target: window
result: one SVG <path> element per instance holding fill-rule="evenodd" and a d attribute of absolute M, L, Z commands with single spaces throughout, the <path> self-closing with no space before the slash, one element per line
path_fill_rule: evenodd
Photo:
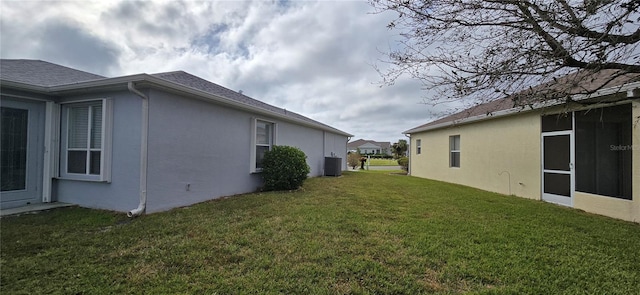
<path fill-rule="evenodd" d="M 416 154 L 421 154 L 421 139 L 417 139 L 416 142 Z"/>
<path fill-rule="evenodd" d="M 454 135 L 456 136 L 451 136 L 449 137 L 450 149 L 450 167 L 460 167 L 460 135 Z"/>
<path fill-rule="evenodd" d="M 549 115 L 543 116 L 541 121 L 542 125 L 541 128 L 542 132 L 552 132 L 557 131 L 572 130 L 573 126 L 572 119 L 572 113 L 564 113 L 560 114 Z"/>
<path fill-rule="evenodd" d="M 633 122 L 631 104 L 595 109 L 575 113 L 575 158 L 576 164 L 575 171 L 577 191 L 618 198 L 632 200 L 632 151 L 634 147 L 632 143 L 632 128 Z"/>
<path fill-rule="evenodd" d="M 253 127 L 254 135 L 253 137 L 254 141 L 254 147 L 252 157 L 252 167 L 251 172 L 258 172 L 262 170 L 262 161 L 263 161 L 265 152 L 270 150 L 274 143 L 275 125 L 274 123 L 255 119 L 254 122 L 254 129 Z"/>
<path fill-rule="evenodd" d="M 62 159 L 61 176 L 65 178 L 84 180 L 110 181 L 110 140 L 111 128 L 110 124 L 111 113 L 110 100 L 101 100 L 79 103 L 75 103 L 64 105 L 62 118 L 62 138 L 63 146 L 61 158 Z"/>

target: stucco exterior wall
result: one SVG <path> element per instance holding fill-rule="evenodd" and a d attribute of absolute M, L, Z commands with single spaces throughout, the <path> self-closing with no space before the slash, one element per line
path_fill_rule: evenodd
<path fill-rule="evenodd" d="M 640 102 L 636 100 L 632 102 L 632 115 L 634 119 L 632 121 L 632 152 L 632 200 L 626 200 L 605 196 L 601 196 L 587 193 L 575 192 L 574 197 L 574 207 L 588 212 L 594 213 L 634 222 L 640 222 L 640 124 L 638 124 L 637 118 L 640 118 Z"/>
<path fill-rule="evenodd" d="M 307 162 L 311 169 L 309 176 L 312 177 L 324 175 L 324 158 L 333 156 L 342 158 L 343 163 L 342 168 L 346 171 L 346 145 L 347 137 L 325 131 L 311 128 L 277 120 L 272 120 L 277 122 L 277 145 L 285 145 L 299 147 L 307 156 Z"/>
<path fill-rule="evenodd" d="M 260 173 L 250 173 L 252 145 L 252 122 L 255 118 L 276 123 L 275 145 L 296 146 L 305 152 L 311 171 L 309 177 L 324 175 L 324 156 L 334 156 L 343 158 L 343 170 L 346 170 L 346 136 L 297 124 L 271 117 L 225 107 L 206 101 L 182 97 L 154 89 L 141 89 L 149 98 L 149 125 L 147 179 L 147 213 L 157 212 L 225 196 L 256 191 L 263 183 Z M 52 182 L 52 200 L 75 204 L 85 207 L 125 212 L 135 209 L 139 204 L 142 99 L 128 91 L 124 91 L 63 97 L 56 98 L 56 103 L 68 103 L 107 98 L 111 99 L 113 110 L 112 124 L 111 181 L 105 182 L 70 179 L 65 176 L 57 177 Z"/>
<path fill-rule="evenodd" d="M 251 116 L 231 109 L 223 109 L 216 105 L 199 100 L 182 98 L 151 89 L 149 106 L 148 173 L 147 183 L 148 189 L 147 213 L 162 211 L 175 207 L 187 205 L 215 198 L 220 196 L 236 194 L 256 190 L 259 185 L 259 175 L 249 175 L 249 168 Z"/>
<path fill-rule="evenodd" d="M 307 163 L 311 169 L 309 176 L 319 176 L 323 174 L 324 158 L 324 139 L 323 130 L 316 130 L 271 119 L 270 120 L 277 122 L 277 132 L 276 145 L 285 145 L 297 147 L 304 151 L 307 156 Z M 250 133 L 245 135 L 250 137 Z"/>
<path fill-rule="evenodd" d="M 325 139 L 324 146 L 324 157 L 330 157 L 332 156 L 342 158 L 342 170 L 345 171 L 347 170 L 347 137 L 337 134 L 324 131 L 324 135 Z M 324 167 L 324 159 L 322 159 L 323 165 Z M 320 174 L 324 176 L 324 173 Z"/>
<path fill-rule="evenodd" d="M 540 115 L 537 111 L 484 121 L 471 124 L 465 124 L 453 127 L 411 134 L 411 157 L 410 172 L 412 176 L 427 178 L 470 186 L 490 191 L 533 199 L 540 199 L 541 176 L 540 171 L 541 160 L 540 131 Z M 460 168 L 450 167 L 449 158 L 449 136 L 460 135 Z M 421 154 L 416 154 L 416 142 L 419 138 L 421 142 Z"/>
<path fill-rule="evenodd" d="M 490 191 L 541 200 L 541 147 L 540 112 L 525 113 L 447 128 L 412 134 L 410 175 L 466 185 Z M 634 119 L 632 123 L 632 148 L 632 200 L 627 200 L 575 191 L 573 195 L 573 207 L 588 212 L 640 223 L 640 124 Z M 449 136 L 460 135 L 461 149 L 460 168 L 449 167 Z M 632 118 L 640 118 L 640 101 L 634 100 L 632 104 Z M 545 114 L 551 114 L 565 110 L 559 107 L 545 110 Z M 421 154 L 416 154 L 416 142 L 419 138 L 421 142 L 422 150 Z M 508 177 L 504 171 L 508 171 L 511 177 L 511 192 L 509 188 Z"/>
<path fill-rule="evenodd" d="M 91 95 L 62 98 L 63 102 L 102 98 L 113 98 L 113 117 L 111 183 L 63 179 L 56 179 L 53 184 L 54 194 L 58 201 L 76 204 L 86 207 L 104 209 L 124 212 L 136 208 L 139 202 L 140 164 L 140 145 L 141 107 L 142 103 L 140 98 L 128 92 L 119 92 L 97 95 Z"/>
<path fill-rule="evenodd" d="M 346 137 L 343 138 L 344 145 L 329 144 L 326 139 L 333 136 L 326 136 L 324 131 L 294 124 L 270 117 L 238 110 L 201 100 L 181 97 L 156 90 L 150 90 L 149 98 L 148 198 L 147 213 L 167 210 L 175 207 L 188 205 L 220 197 L 256 191 L 262 184 L 262 179 L 259 173 L 250 173 L 251 162 L 250 157 L 252 151 L 255 147 L 251 145 L 252 129 L 252 121 L 256 118 L 276 123 L 275 144 L 297 146 L 306 153 L 311 171 L 310 176 L 322 176 L 324 155 L 330 154 L 337 146 L 335 153 L 346 153 Z"/>

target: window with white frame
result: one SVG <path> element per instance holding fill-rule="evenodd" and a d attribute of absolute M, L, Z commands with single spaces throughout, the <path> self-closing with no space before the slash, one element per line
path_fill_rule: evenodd
<path fill-rule="evenodd" d="M 264 158 L 264 154 L 271 149 L 274 144 L 275 132 L 275 123 L 270 122 L 256 119 L 254 125 L 255 125 L 254 132 L 254 136 L 255 146 L 253 150 L 252 161 L 252 172 L 258 172 L 262 170 L 262 163 Z"/>
<path fill-rule="evenodd" d="M 416 154 L 421 154 L 421 139 L 417 139 L 416 142 Z"/>
<path fill-rule="evenodd" d="M 460 135 L 454 135 L 456 136 L 451 136 L 449 137 L 450 149 L 450 167 L 460 167 Z"/>
<path fill-rule="evenodd" d="M 84 180 L 110 181 L 110 168 L 111 102 L 107 99 L 92 101 L 64 104 L 62 110 L 62 129 L 61 172 L 61 177 L 66 178 Z"/>

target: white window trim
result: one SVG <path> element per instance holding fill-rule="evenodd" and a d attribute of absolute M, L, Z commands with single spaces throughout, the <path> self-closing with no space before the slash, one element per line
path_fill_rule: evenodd
<path fill-rule="evenodd" d="M 251 138 L 250 143 L 251 141 L 250 156 L 250 161 L 249 165 L 250 169 L 250 173 L 259 173 L 263 170 L 256 167 L 256 148 L 257 144 L 256 141 L 257 129 L 256 131 L 258 121 L 264 122 L 272 124 L 273 128 L 272 132 L 271 147 L 277 144 L 277 129 L 278 124 L 273 121 L 261 118 L 251 117 Z"/>
<path fill-rule="evenodd" d="M 421 139 L 416 139 L 416 153 L 417 155 L 421 154 Z"/>
<path fill-rule="evenodd" d="M 59 167 L 60 179 L 78 180 L 87 181 L 105 182 L 110 183 L 111 179 L 112 149 L 113 115 L 113 100 L 109 98 L 104 98 L 100 99 L 95 99 L 65 102 L 61 103 L 62 109 L 60 136 L 61 142 Z M 89 103 L 99 102 L 102 104 L 102 118 L 103 122 L 101 130 L 101 136 L 102 143 L 100 159 L 100 175 L 68 173 L 68 143 L 69 105 Z"/>
<path fill-rule="evenodd" d="M 458 156 L 460 162 L 461 158 L 461 144 L 460 135 L 452 135 L 450 136 L 449 137 L 449 167 L 452 168 L 460 168 L 461 164 L 462 163 L 458 163 L 458 166 L 453 166 L 452 160 L 452 154 L 457 152 Z M 453 139 L 455 138 L 457 137 L 460 143 L 460 148 L 456 150 L 452 149 L 454 148 L 452 144 Z"/>

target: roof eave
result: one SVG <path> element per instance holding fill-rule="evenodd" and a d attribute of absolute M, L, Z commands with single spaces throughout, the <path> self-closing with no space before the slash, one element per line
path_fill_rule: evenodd
<path fill-rule="evenodd" d="M 534 104 L 532 107 L 525 109 L 520 107 L 494 112 L 488 115 L 480 115 L 464 118 L 459 120 L 455 120 L 427 126 L 419 128 L 413 128 L 402 132 L 402 134 L 408 135 L 416 133 L 449 127 L 497 118 L 541 109 L 554 106 L 561 105 L 564 101 L 546 101 L 548 102 Z M 614 95 L 618 93 L 632 92 L 636 89 L 640 89 L 640 81 L 603 89 L 587 95 L 583 94 L 573 95 L 572 98 L 575 101 L 587 100 L 599 97 Z"/>
<path fill-rule="evenodd" d="M 401 133 L 409 135 L 415 133 L 427 131 L 460 125 L 465 124 L 481 121 L 493 119 L 499 117 L 503 117 L 531 111 L 538 109 L 539 108 L 531 108 L 527 109 L 519 108 L 513 108 L 504 110 L 491 113 L 491 115 L 479 115 L 451 121 L 445 122 L 438 124 L 427 126 L 420 128 L 415 128 L 404 131 Z"/>
<path fill-rule="evenodd" d="M 0 87 L 3 87 L 15 89 L 26 90 L 36 92 L 42 94 L 49 94 L 48 87 L 46 87 L 40 86 L 18 82 L 2 79 L 0 79 Z"/>
<path fill-rule="evenodd" d="M 310 122 L 294 118 L 289 116 L 236 101 L 220 96 L 215 95 L 207 92 L 163 79 L 148 75 L 147 82 L 150 82 L 166 90 L 176 90 L 182 93 L 189 94 L 196 98 L 203 98 L 207 100 L 213 101 L 226 106 L 259 114 L 278 118 L 287 121 L 314 128 L 339 134 L 348 137 L 352 137 L 353 135 L 340 130 L 319 124 L 315 124 Z"/>
<path fill-rule="evenodd" d="M 298 119 L 243 103 L 235 101 L 200 90 L 196 89 L 147 74 L 137 74 L 133 75 L 80 82 L 76 83 L 46 87 L 36 86 L 22 83 L 7 81 L 7 86 L 13 86 L 13 88 L 23 89 L 43 93 L 58 95 L 72 93 L 103 90 L 116 88 L 120 83 L 124 86 L 130 82 L 138 83 L 142 86 L 147 86 L 190 95 L 192 97 L 215 102 L 230 107 L 277 118 L 302 125 L 334 133 L 348 137 L 354 136 L 338 129 Z M 6 82 L 2 79 L 2 86 Z"/>

